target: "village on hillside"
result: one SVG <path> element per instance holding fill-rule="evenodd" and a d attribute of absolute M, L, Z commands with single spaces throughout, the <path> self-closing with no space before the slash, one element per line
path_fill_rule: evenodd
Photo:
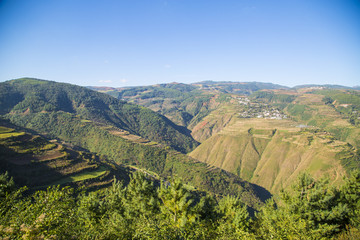
<path fill-rule="evenodd" d="M 251 101 L 248 97 L 238 97 L 237 99 L 239 104 L 243 106 L 243 111 L 238 114 L 242 118 L 258 118 L 271 119 L 275 119 L 279 120 L 288 118 L 286 114 L 285 114 L 280 110 L 265 103 L 255 102 Z"/>

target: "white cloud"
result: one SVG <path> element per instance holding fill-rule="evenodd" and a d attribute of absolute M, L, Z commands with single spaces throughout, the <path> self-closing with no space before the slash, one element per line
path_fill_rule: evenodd
<path fill-rule="evenodd" d="M 128 82 L 128 79 L 124 79 L 124 78 L 119 81 L 122 83 L 124 83 Z"/>

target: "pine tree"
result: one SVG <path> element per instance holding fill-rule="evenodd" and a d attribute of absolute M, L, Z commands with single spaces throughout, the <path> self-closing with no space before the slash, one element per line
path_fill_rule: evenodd
<path fill-rule="evenodd" d="M 159 191 L 159 196 L 162 203 L 161 210 L 164 215 L 170 217 L 169 221 L 170 220 L 175 227 L 182 228 L 186 226 L 186 225 L 190 224 L 196 220 L 196 216 L 193 210 L 192 204 L 194 201 L 190 192 L 187 190 L 179 179 L 173 179 L 169 182 L 162 182 Z"/>
<path fill-rule="evenodd" d="M 153 182 L 146 178 L 144 174 L 139 172 L 135 172 L 132 176 L 130 181 L 125 190 L 124 203 L 125 209 L 128 214 L 133 218 L 144 217 L 149 217 L 159 212 L 160 211 L 159 206 L 159 201 L 157 192 L 154 186 Z"/>
<path fill-rule="evenodd" d="M 220 216 L 219 225 L 217 229 L 220 239 L 253 239 L 252 235 L 249 233 L 250 223 L 249 214 L 247 210 L 247 206 L 241 202 L 239 198 L 232 196 L 226 196 L 220 200 L 217 207 L 217 211 Z"/>

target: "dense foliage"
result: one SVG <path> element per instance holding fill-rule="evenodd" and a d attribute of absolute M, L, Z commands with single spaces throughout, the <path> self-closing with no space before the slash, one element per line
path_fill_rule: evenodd
<path fill-rule="evenodd" d="M 269 201 L 253 218 L 249 217 L 246 206 L 238 198 L 227 196 L 218 201 L 209 195 L 196 193 L 178 179 L 172 179 L 162 182 L 160 186 L 156 186 L 146 175 L 136 172 L 126 186 L 115 180 L 110 188 L 103 191 L 85 193 L 76 191 L 70 188 L 50 187 L 45 191 L 38 191 L 31 195 L 25 197 L 20 194 L 25 190 L 16 188 L 11 178 L 6 174 L 0 175 L 0 237 L 15 239 L 333 239 L 357 239 L 360 235 L 359 226 L 360 214 L 360 173 L 355 171 L 338 190 L 330 186 L 324 180 L 315 181 L 309 176 L 305 174 L 300 177 L 292 192 L 283 192 L 277 208 L 273 200 Z"/>

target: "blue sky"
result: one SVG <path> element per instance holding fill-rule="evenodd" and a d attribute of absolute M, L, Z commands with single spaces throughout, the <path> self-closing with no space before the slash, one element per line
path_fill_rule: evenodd
<path fill-rule="evenodd" d="M 0 0 L 0 81 L 23 77 L 32 77 L 76 84 L 85 86 L 89 85 L 121 87 L 173 82 L 191 83 L 205 80 L 224 81 L 249 81 L 270 82 L 289 86 L 314 83 L 323 84 L 360 85 L 360 0 L 217 0 L 38 0 Z"/>

